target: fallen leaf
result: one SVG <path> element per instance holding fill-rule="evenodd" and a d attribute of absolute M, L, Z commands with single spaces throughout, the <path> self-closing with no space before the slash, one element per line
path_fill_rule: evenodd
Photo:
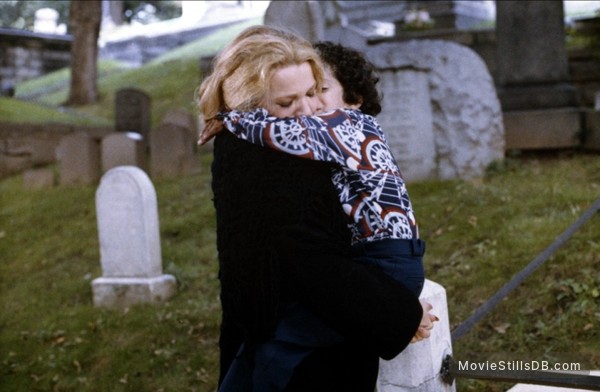
<path fill-rule="evenodd" d="M 504 323 L 494 326 L 493 327 L 494 330 L 499 333 L 502 334 L 506 333 L 507 329 L 512 325 L 509 323 Z"/>

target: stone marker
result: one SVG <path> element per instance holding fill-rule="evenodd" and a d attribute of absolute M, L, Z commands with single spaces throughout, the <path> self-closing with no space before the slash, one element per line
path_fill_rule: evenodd
<path fill-rule="evenodd" d="M 188 110 L 181 108 L 177 109 L 173 109 L 166 112 L 161 121 L 161 124 L 173 124 L 178 125 L 185 128 L 189 132 L 193 147 L 195 153 L 197 150 L 197 142 L 199 137 L 200 117 L 192 115 Z"/>
<path fill-rule="evenodd" d="M 189 130 L 193 137 L 197 137 L 197 125 L 198 121 L 194 117 L 188 110 L 181 108 L 169 110 L 165 113 L 161 121 L 162 124 L 173 124 L 178 125 L 185 128 Z"/>
<path fill-rule="evenodd" d="M 265 25 L 281 28 L 291 31 L 312 42 L 323 40 L 325 35 L 325 17 L 319 2 L 315 1 L 276 1 L 271 2 L 265 13 L 264 20 Z"/>
<path fill-rule="evenodd" d="M 382 72 L 380 84 L 385 88 L 384 94 L 385 98 L 382 102 L 382 110 L 387 114 L 379 117 L 380 123 L 395 157 L 401 161 L 400 169 L 405 179 L 409 180 L 435 178 L 437 174 L 435 141 L 433 131 L 432 113 L 427 76 L 426 72 L 414 70 L 403 70 L 396 72 Z"/>
<path fill-rule="evenodd" d="M 189 128 L 174 124 L 162 124 L 151 131 L 150 148 L 151 173 L 153 177 L 173 177 L 188 174 L 192 171 L 195 162 L 194 147 L 195 143 L 192 135 L 193 133 Z"/>
<path fill-rule="evenodd" d="M 118 132 L 135 132 L 141 134 L 145 143 L 148 139 L 151 126 L 151 99 L 146 93 L 140 90 L 132 88 L 125 88 L 117 91 L 115 99 L 115 130 Z"/>
<path fill-rule="evenodd" d="M 60 181 L 60 185 L 73 185 L 78 184 L 85 185 L 97 183 L 100 178 L 100 145 L 99 141 L 84 132 L 75 132 L 62 138 L 56 152 L 59 163 Z"/>
<path fill-rule="evenodd" d="M 122 166 L 111 169 L 103 176 L 96 194 L 96 206 L 100 246 L 100 253 L 103 276 L 92 281 L 94 306 L 105 307 L 123 308 L 139 303 L 164 301 L 176 292 L 176 282 L 174 276 L 162 274 L 162 263 L 156 193 L 150 180 L 144 171 L 135 166 Z"/>
<path fill-rule="evenodd" d="M 504 128 L 501 108 L 492 78 L 483 60 L 472 50 L 465 46 L 451 42 L 438 40 L 412 40 L 403 42 L 391 42 L 372 46 L 365 53 L 379 71 L 383 81 L 380 85 L 383 90 L 383 111 L 377 118 L 383 126 L 383 131 L 391 142 L 392 151 L 407 182 L 429 178 L 452 179 L 468 179 L 482 176 L 490 163 L 504 158 Z"/>
<path fill-rule="evenodd" d="M 26 170 L 23 174 L 23 184 L 25 188 L 30 189 L 36 189 L 49 188 L 54 186 L 54 171 L 50 168 L 37 168 Z"/>
<path fill-rule="evenodd" d="M 102 164 L 102 174 L 113 168 L 120 166 L 136 166 L 142 169 L 146 169 L 146 150 L 142 135 L 132 132 L 124 132 L 122 133 L 113 133 L 106 136 L 102 139 L 102 156 L 101 160 Z"/>
<path fill-rule="evenodd" d="M 420 299 L 429 302 L 433 307 L 431 312 L 438 317 L 439 321 L 435 322 L 429 338 L 413 344 L 409 344 L 399 355 L 390 361 L 380 360 L 380 365 L 377 383 L 377 392 L 437 391 L 444 392 L 456 391 L 456 384 L 448 385 L 441 378 L 442 361 L 448 355 L 452 355 L 451 337 L 446 292 L 444 288 L 437 283 L 426 279 Z"/>

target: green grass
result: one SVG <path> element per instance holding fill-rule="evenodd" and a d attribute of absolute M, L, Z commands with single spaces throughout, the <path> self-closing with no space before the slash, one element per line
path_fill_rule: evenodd
<path fill-rule="evenodd" d="M 214 213 L 211 199 L 209 167 L 212 155 L 203 148 L 198 155 L 203 170 L 196 174 L 176 179 L 155 181 L 158 198 L 164 272 L 175 275 L 179 285 L 177 295 L 164 304 L 135 306 L 125 311 L 94 309 L 90 282 L 101 275 L 94 200 L 96 187 L 60 187 L 42 190 L 23 189 L 21 175 L 0 182 L 0 391 L 213 391 L 217 382 L 219 309 Z M 425 261 L 428 277 L 447 289 L 451 326 L 456 326 L 540 253 L 600 196 L 600 157 L 574 151 L 549 154 L 523 154 L 492 166 L 484 179 L 473 181 L 432 181 L 409 184 L 409 190 L 428 249 Z M 564 353 L 585 359 L 584 365 L 600 370 L 600 222 L 596 215 L 559 251 L 453 347 L 455 360 L 485 359 L 500 354 L 538 358 L 551 353 Z M 192 106 L 193 94 L 199 80 L 198 53 L 210 54 L 245 26 L 236 26 L 173 52 L 134 71 L 117 67 L 103 75 L 99 81 L 102 98 L 99 104 L 63 112 L 47 108 L 61 103 L 60 92 L 45 95 L 62 83 L 56 75 L 30 83 L 28 94 L 37 96 L 44 106 L 4 99 L 0 103 L 0 116 L 15 121 L 105 121 L 112 118 L 114 92 L 120 87 L 135 86 L 151 93 L 154 122 L 167 109 Z M 503 391 L 510 385 L 471 380 L 458 380 L 459 391 Z"/>
<path fill-rule="evenodd" d="M 26 101 L 0 97 L 0 121 L 5 122 L 25 122 L 34 124 L 53 123 L 57 123 L 79 125 L 110 125 L 112 122 L 108 119 L 74 111 L 69 109 L 64 109 L 58 110 L 54 107 Z"/>
<path fill-rule="evenodd" d="M 23 189 L 19 175 L 0 182 L 0 248 L 2 256 L 0 288 L 2 308 L 0 316 L 0 391 L 213 391 L 216 382 L 219 312 L 214 213 L 211 200 L 209 165 L 212 156 L 206 151 L 199 153 L 203 171 L 184 178 L 156 181 L 161 229 L 163 263 L 166 272 L 175 275 L 179 284 L 178 295 L 163 305 L 134 307 L 125 312 L 95 309 L 92 305 L 91 280 L 101 275 L 94 205 L 95 187 L 71 187 L 35 191 Z M 429 277 L 447 289 L 451 323 L 454 327 L 540 253 L 600 196 L 600 160 L 597 155 L 578 154 L 510 159 L 503 165 L 498 165 L 481 181 L 433 181 L 408 184 L 428 248 L 426 266 Z M 460 360 L 491 357 L 500 353 L 537 359 L 548 353 L 567 353 L 583 358 L 592 368 L 600 368 L 600 343 L 598 325 L 600 317 L 600 223 L 596 216 L 544 265 L 464 337 L 454 344 L 454 358 Z M 459 390 L 505 390 L 509 385 L 459 380 Z"/>

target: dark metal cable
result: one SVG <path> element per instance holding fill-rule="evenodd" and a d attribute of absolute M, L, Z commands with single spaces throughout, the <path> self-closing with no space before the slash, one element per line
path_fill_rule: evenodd
<path fill-rule="evenodd" d="M 560 235 L 556 238 L 554 242 L 517 274 L 490 298 L 478 308 L 474 311 L 472 315 L 456 327 L 451 333 L 452 341 L 456 341 L 463 336 L 504 298 L 519 285 L 540 266 L 555 252 L 586 222 L 600 209 L 600 197 L 579 217 L 579 219 L 575 222 Z"/>

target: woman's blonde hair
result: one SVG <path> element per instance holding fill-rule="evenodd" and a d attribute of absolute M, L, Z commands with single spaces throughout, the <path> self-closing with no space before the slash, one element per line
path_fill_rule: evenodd
<path fill-rule="evenodd" d="M 266 26 L 252 26 L 241 32 L 213 61 L 213 73 L 203 80 L 197 92 L 198 109 L 205 120 L 213 119 L 219 111 L 230 109 L 246 111 L 259 107 L 264 101 L 270 87 L 270 81 L 273 73 L 282 67 L 290 65 L 299 65 L 306 62 L 310 64 L 318 89 L 322 86 L 323 70 L 319 56 L 310 43 L 302 38 L 286 31 Z"/>

